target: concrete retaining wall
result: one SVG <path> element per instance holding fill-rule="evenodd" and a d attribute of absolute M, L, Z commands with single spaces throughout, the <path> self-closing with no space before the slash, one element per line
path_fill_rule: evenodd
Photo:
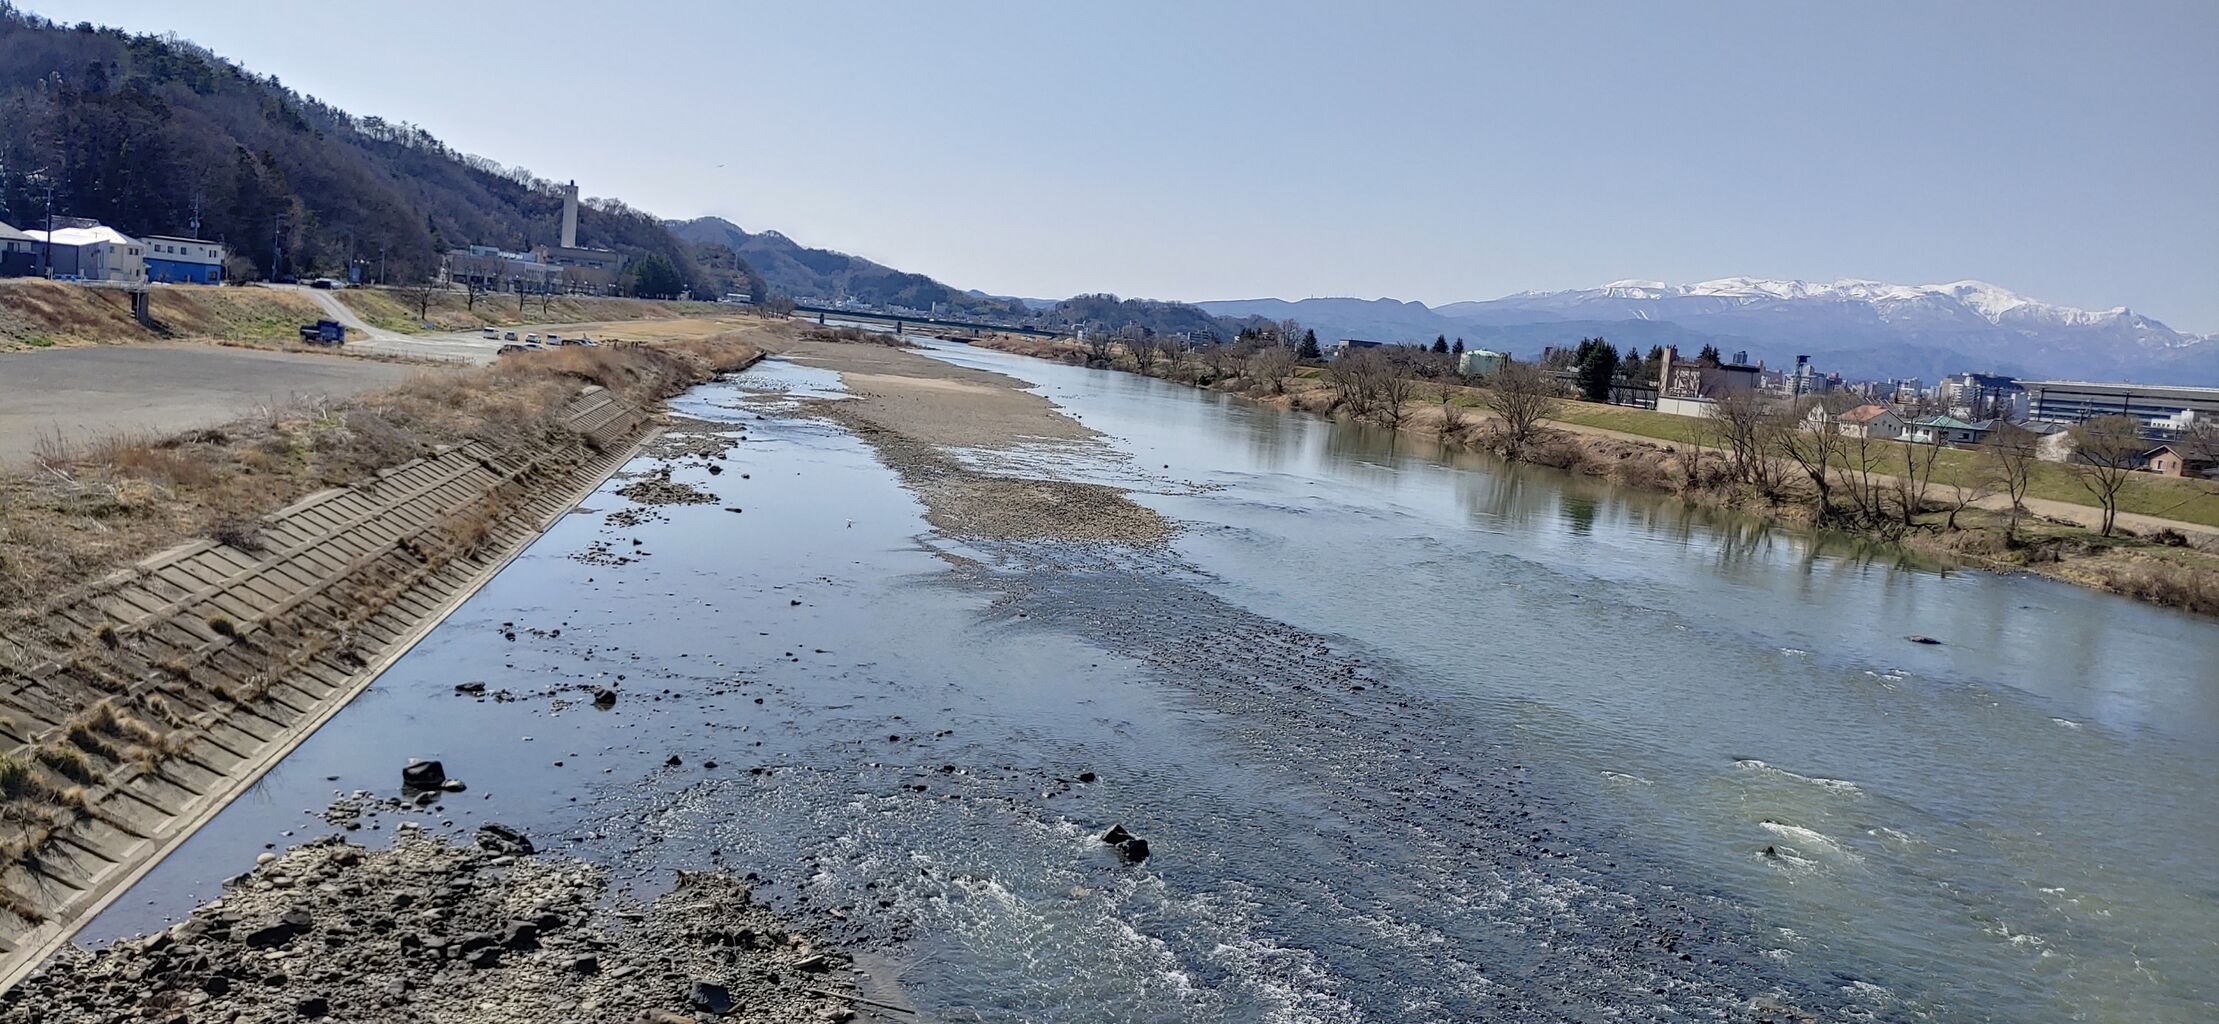
<path fill-rule="evenodd" d="M 56 601 L 38 643 L 0 636 L 0 790 L 0 987 L 12 982 L 332 714 L 550 524 L 622 465 L 649 431 L 650 416 L 597 387 L 584 389 L 565 412 L 584 441 L 509 451 L 475 442 L 397 467 L 361 485 L 320 492 L 265 518 L 257 535 L 189 542 Z"/>

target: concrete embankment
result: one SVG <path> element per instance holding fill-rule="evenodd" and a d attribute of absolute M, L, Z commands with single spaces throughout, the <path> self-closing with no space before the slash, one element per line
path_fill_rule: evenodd
<path fill-rule="evenodd" d="M 0 984 L 11 983 L 333 714 L 568 508 L 617 470 L 655 427 L 649 411 L 599 387 L 586 387 L 560 412 L 569 430 L 507 449 L 475 441 L 394 467 L 367 481 L 310 495 L 242 530 L 183 544 L 51 601 L 41 627 L 0 639 L 0 936 Z"/>

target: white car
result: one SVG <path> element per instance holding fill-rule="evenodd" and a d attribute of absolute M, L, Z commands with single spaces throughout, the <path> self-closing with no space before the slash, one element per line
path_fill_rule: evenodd
<path fill-rule="evenodd" d="M 482 329 L 482 337 L 491 340 L 500 340 L 501 336 L 500 332 L 496 329 L 492 327 L 486 327 Z"/>
<path fill-rule="evenodd" d="M 540 339 L 536 333 L 526 334 L 523 341 L 528 344 L 537 344 Z"/>

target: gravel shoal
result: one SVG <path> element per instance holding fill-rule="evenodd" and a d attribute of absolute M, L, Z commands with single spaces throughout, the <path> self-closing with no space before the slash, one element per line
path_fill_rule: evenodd
<path fill-rule="evenodd" d="M 682 872 L 672 890 L 646 906 L 608 897 L 605 873 L 580 861 L 530 855 L 528 839 L 489 826 L 474 845 L 459 845 L 405 829 L 390 850 L 371 850 L 328 837 L 277 854 L 228 884 L 226 893 L 168 929 L 91 952 L 71 947 L 0 998 L 0 1024 L 150 1021 L 168 1024 L 250 1024 L 310 1020 L 544 1024 L 550 1022 L 731 1021 L 828 1022 L 853 1020 L 843 957 L 818 950 L 751 898 L 747 883 L 722 872 Z"/>

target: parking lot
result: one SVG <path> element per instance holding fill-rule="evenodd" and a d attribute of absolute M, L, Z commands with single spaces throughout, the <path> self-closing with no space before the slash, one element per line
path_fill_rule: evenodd
<path fill-rule="evenodd" d="M 419 373 L 443 371 L 438 367 L 323 355 L 192 345 L 138 345 L 0 353 L 0 464 L 14 465 L 31 456 L 43 440 L 74 444 L 119 433 L 163 434 L 235 420 L 270 406 L 312 397 L 344 397 L 395 384 Z"/>

